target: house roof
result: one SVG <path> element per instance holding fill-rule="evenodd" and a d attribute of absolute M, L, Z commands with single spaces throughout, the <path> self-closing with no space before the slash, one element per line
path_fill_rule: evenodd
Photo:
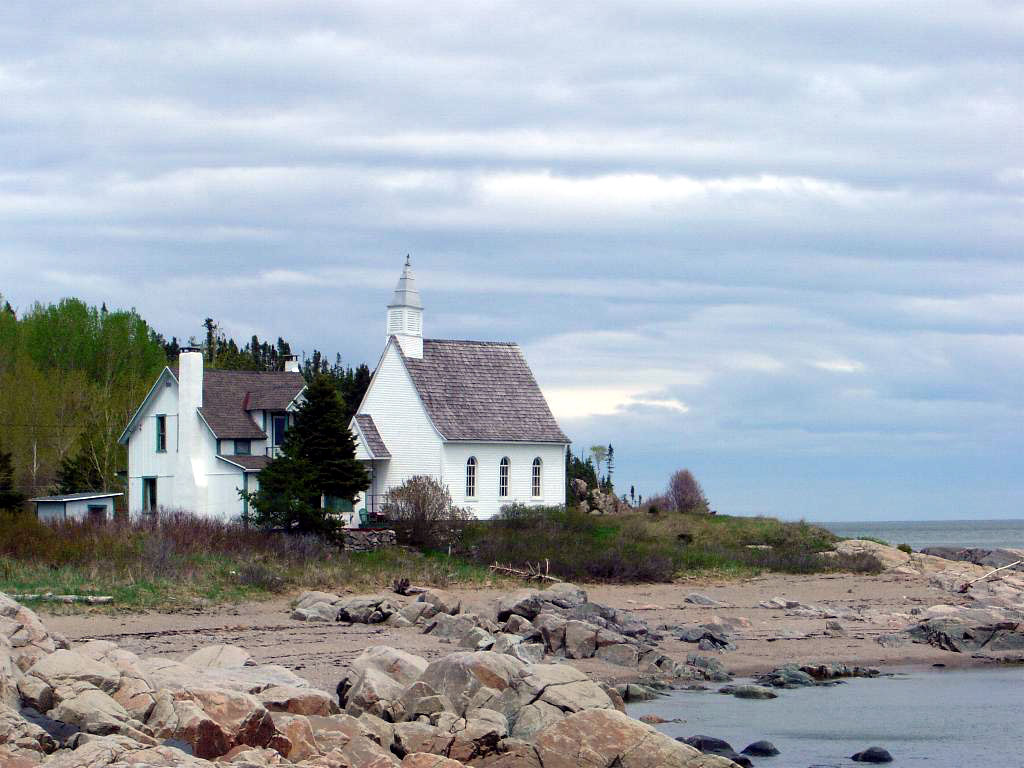
<path fill-rule="evenodd" d="M 267 435 L 253 420 L 249 412 L 257 410 L 285 411 L 306 385 L 301 372 L 268 372 L 206 369 L 203 375 L 203 407 L 198 410 L 217 438 L 264 439 Z"/>
<path fill-rule="evenodd" d="M 372 418 L 369 414 L 358 414 L 354 417 L 358 428 L 362 435 L 369 451 L 373 458 L 378 459 L 391 458 L 391 455 L 384 442 Z"/>
<path fill-rule="evenodd" d="M 122 492 L 105 492 L 89 491 L 76 493 L 32 498 L 28 501 L 33 502 L 59 502 L 78 501 L 96 499 L 103 499 L 123 496 Z"/>
<path fill-rule="evenodd" d="M 434 425 L 445 439 L 459 441 L 546 442 L 565 444 L 570 442 L 556 421 L 518 345 L 514 343 L 424 339 L 422 360 L 403 356 L 407 369 Z"/>
<path fill-rule="evenodd" d="M 242 469 L 246 472 L 257 472 L 263 469 L 270 463 L 271 459 L 264 455 L 233 455 L 227 456 L 218 454 L 217 458 L 227 463 L 238 467 Z"/>

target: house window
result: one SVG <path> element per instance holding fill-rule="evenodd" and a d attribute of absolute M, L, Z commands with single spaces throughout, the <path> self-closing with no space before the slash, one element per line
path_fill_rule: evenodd
<path fill-rule="evenodd" d="M 153 477 L 142 478 L 142 508 L 144 512 L 155 512 L 157 509 L 157 478 Z"/>
<path fill-rule="evenodd" d="M 244 455 L 246 456 L 251 455 L 251 439 L 237 439 L 234 441 L 235 455 Z"/>
<path fill-rule="evenodd" d="M 542 493 L 542 460 L 540 457 L 536 457 L 533 461 L 532 468 L 532 495 L 535 499 L 541 497 Z"/>
<path fill-rule="evenodd" d="M 158 415 L 156 418 L 156 452 L 166 452 L 166 415 Z"/>
<path fill-rule="evenodd" d="M 272 417 L 273 446 L 277 447 L 283 444 L 285 432 L 287 428 L 287 414 L 283 413 L 275 413 Z"/>
<path fill-rule="evenodd" d="M 466 492 L 465 494 L 467 498 L 476 498 L 477 466 L 477 459 L 474 457 L 470 457 L 467 462 L 466 467 Z"/>
<path fill-rule="evenodd" d="M 509 494 L 509 484 L 510 462 L 509 457 L 502 457 L 499 468 L 499 497 L 506 498 Z"/>

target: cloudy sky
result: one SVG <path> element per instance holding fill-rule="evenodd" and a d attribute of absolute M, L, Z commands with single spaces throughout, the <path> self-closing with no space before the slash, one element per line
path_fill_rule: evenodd
<path fill-rule="evenodd" d="M 498 3 L 284 2 L 14 2 L 0 5 L 0 291 L 18 307 L 71 295 L 137 309 L 165 335 L 195 335 L 208 314 L 236 337 L 283 335 L 301 349 L 339 351 L 348 362 L 375 362 L 384 341 L 384 307 L 406 253 L 411 253 L 425 303 L 428 336 L 520 341 L 559 418 L 578 446 L 614 443 L 619 490 L 658 491 L 674 468 L 691 467 L 720 512 L 828 519 L 1024 517 L 1024 143 L 1024 5 L 1013 0 L 955 2 L 787 1 Z"/>

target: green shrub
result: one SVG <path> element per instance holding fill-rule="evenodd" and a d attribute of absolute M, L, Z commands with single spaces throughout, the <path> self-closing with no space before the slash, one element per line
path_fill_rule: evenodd
<path fill-rule="evenodd" d="M 901 544 L 896 548 L 907 554 L 912 554 L 914 551 L 912 547 L 908 544 L 904 543 L 905 544 Z"/>

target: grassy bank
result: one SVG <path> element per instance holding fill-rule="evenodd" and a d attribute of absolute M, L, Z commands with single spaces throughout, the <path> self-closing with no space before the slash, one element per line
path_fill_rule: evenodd
<path fill-rule="evenodd" d="M 463 539 L 468 557 L 479 564 L 496 562 L 516 564 L 547 562 L 552 573 L 566 579 L 589 581 L 668 581 L 683 574 L 742 576 L 766 570 L 790 573 L 811 573 L 837 570 L 871 572 L 879 567 L 873 559 L 832 559 L 819 555 L 839 539 L 825 529 L 802 522 L 788 523 L 769 518 L 643 513 L 610 517 L 594 516 L 570 510 L 525 508 L 513 509 L 499 520 L 470 525 Z"/>
<path fill-rule="evenodd" d="M 186 609 L 207 604 L 266 598 L 300 589 L 373 590 L 390 585 L 395 578 L 406 577 L 417 583 L 446 587 L 452 583 L 482 583 L 492 580 L 489 570 L 456 558 L 398 548 L 369 553 L 347 553 L 316 537 L 267 534 L 232 524 L 180 515 L 164 515 L 159 523 L 114 523 L 100 526 L 78 523 L 44 526 L 28 515 L 5 519 L 0 526 L 0 591 L 19 594 L 44 593 L 113 596 L 115 609 Z M 47 603 L 45 608 L 56 610 L 55 604 Z"/>
<path fill-rule="evenodd" d="M 400 547 L 371 553 L 347 553 L 317 537 L 268 534 L 234 524 L 166 513 L 158 522 L 42 525 L 30 516 L 7 518 L 0 523 L 0 591 L 16 594 L 44 593 L 113 596 L 115 610 L 188 609 L 204 605 L 264 598 L 305 589 L 372 591 L 389 587 L 397 577 L 432 586 L 486 584 L 496 582 L 487 566 L 495 562 L 517 566 L 547 562 L 551 573 L 563 579 L 587 582 L 658 582 L 688 575 L 736 577 L 767 570 L 792 573 L 877 570 L 874 560 L 839 560 L 820 557 L 837 538 L 824 529 L 804 523 L 784 523 L 773 519 L 638 513 L 613 517 L 594 516 L 573 510 L 517 508 L 498 520 L 466 524 L 455 556 Z M 47 602 L 45 610 L 75 610 Z"/>

